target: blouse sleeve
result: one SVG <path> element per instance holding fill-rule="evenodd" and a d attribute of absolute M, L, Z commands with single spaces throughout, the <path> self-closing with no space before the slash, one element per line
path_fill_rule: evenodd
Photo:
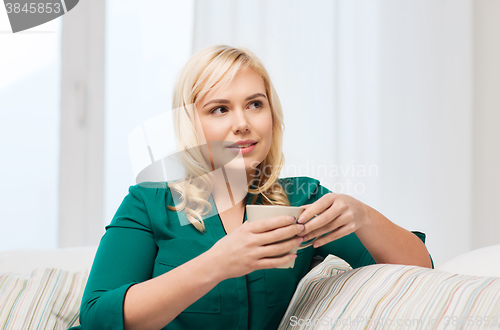
<path fill-rule="evenodd" d="M 80 313 L 81 329 L 124 329 L 123 314 L 123 303 L 126 292 L 133 285 L 145 281 L 151 278 L 154 262 L 157 252 L 157 248 L 146 208 L 142 198 L 143 194 L 138 185 L 129 187 L 129 192 L 122 202 L 100 241 L 96 254 L 82 298 Z"/>
<path fill-rule="evenodd" d="M 375 261 L 354 232 L 350 234 L 319 247 L 315 249 L 314 256 L 318 255 L 324 258 L 329 254 L 337 256 L 349 263 L 353 269 L 377 263 Z M 331 191 L 319 184 L 316 192 L 315 201 Z M 417 231 L 411 231 L 424 242 L 425 245 L 425 234 Z M 434 264 L 432 258 L 429 253 L 430 259 L 431 257 L 432 268 L 434 268 Z"/>

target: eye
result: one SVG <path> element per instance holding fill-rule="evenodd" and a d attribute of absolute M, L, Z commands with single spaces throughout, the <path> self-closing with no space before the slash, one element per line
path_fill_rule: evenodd
<path fill-rule="evenodd" d="M 217 108 L 213 108 L 210 112 L 210 114 L 216 113 L 214 112 L 218 110 L 223 110 L 227 111 L 228 110 L 224 107 L 215 107 Z M 219 112 L 218 114 L 220 114 Z"/>
<path fill-rule="evenodd" d="M 255 101 L 253 102 L 249 105 L 256 104 L 258 109 L 259 108 L 262 106 L 262 102 L 258 101 Z"/>

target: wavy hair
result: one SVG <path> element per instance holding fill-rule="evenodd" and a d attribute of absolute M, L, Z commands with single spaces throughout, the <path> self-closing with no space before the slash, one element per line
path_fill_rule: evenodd
<path fill-rule="evenodd" d="M 181 202 L 176 207 L 168 206 L 169 210 L 185 212 L 187 219 L 200 232 L 205 233 L 205 225 L 202 216 L 211 213 L 211 205 L 208 201 L 213 189 L 213 175 L 199 148 L 198 137 L 195 120 L 195 103 L 210 91 L 231 82 L 236 74 L 248 68 L 252 69 L 263 78 L 266 92 L 270 105 L 273 123 L 273 130 L 271 147 L 266 157 L 256 168 L 256 178 L 248 183 L 247 192 L 254 194 L 251 204 L 255 203 L 260 194 L 263 205 L 282 205 L 289 206 L 290 202 L 285 191 L 278 181 L 279 174 L 284 162 L 284 156 L 282 150 L 284 123 L 282 109 L 278 96 L 271 82 L 269 74 L 260 60 L 248 49 L 241 47 L 237 48 L 224 45 L 215 45 L 203 49 L 194 54 L 181 70 L 175 84 L 173 99 L 173 118 L 178 149 L 186 152 L 179 153 L 180 161 L 185 171 L 184 179 L 179 181 L 169 181 L 168 186 Z"/>

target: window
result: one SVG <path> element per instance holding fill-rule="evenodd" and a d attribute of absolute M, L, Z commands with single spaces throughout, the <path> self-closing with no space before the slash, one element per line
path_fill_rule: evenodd
<path fill-rule="evenodd" d="M 0 250 L 20 248 L 53 248 L 57 247 L 58 221 L 59 149 L 60 99 L 60 54 L 61 20 L 57 19 L 31 29 L 14 34 L 10 33 L 10 25 L 5 11 L 0 11 L 0 39 L 0 181 L 2 185 L 0 192 Z"/>
<path fill-rule="evenodd" d="M 154 117 L 166 113 L 171 118 L 173 88 L 175 79 L 182 66 L 192 56 L 194 1 L 168 1 L 160 0 L 138 1 L 120 1 L 116 0 L 107 2 L 106 11 L 106 70 L 105 124 L 104 215 L 104 225 L 109 224 L 120 203 L 128 192 L 128 186 L 136 184 L 129 155 L 128 138 L 133 129 Z"/>

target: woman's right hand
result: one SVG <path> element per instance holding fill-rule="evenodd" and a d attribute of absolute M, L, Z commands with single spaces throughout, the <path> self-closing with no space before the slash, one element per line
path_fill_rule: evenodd
<path fill-rule="evenodd" d="M 230 278 L 243 276 L 256 270 L 283 266 L 296 257 L 296 254 L 290 253 L 286 253 L 294 248 L 299 246 L 304 239 L 301 237 L 294 237 L 304 229 L 304 224 L 294 224 L 294 218 L 289 216 L 279 216 L 252 222 L 245 222 L 229 234 L 225 236 L 214 244 L 211 249 L 207 252 L 212 254 L 217 262 L 220 269 L 224 271 L 224 278 Z M 286 254 L 280 257 L 275 256 Z"/>

